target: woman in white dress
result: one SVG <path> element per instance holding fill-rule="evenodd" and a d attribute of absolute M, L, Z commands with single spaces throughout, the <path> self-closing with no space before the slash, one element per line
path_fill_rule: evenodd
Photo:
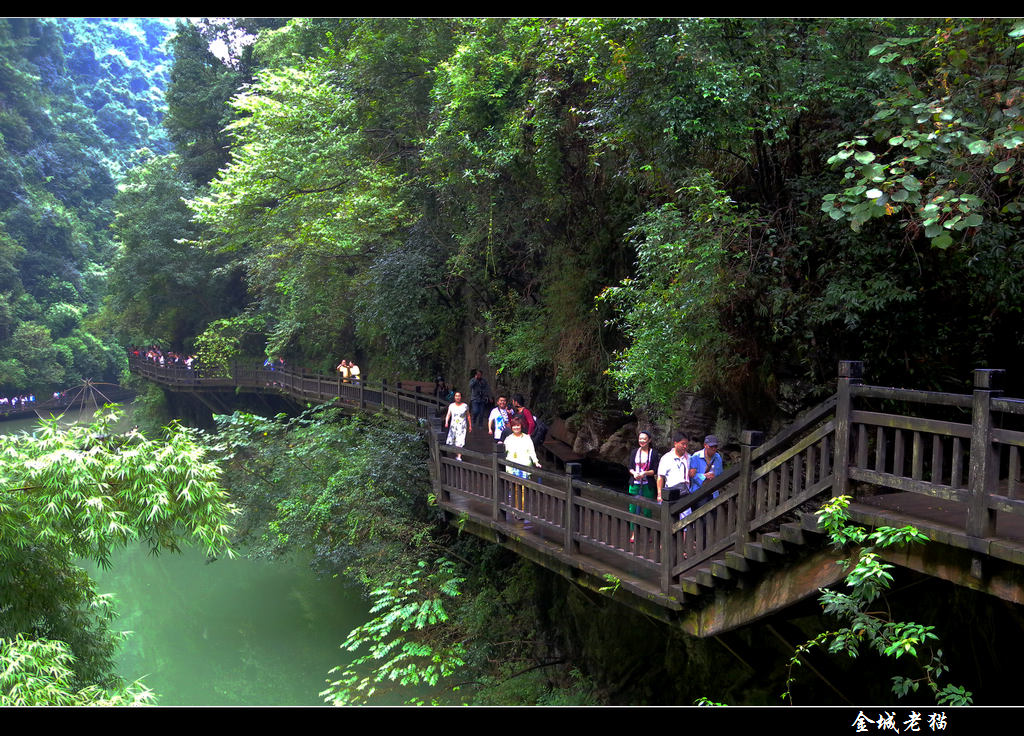
<path fill-rule="evenodd" d="M 447 435 L 446 444 L 462 447 L 465 445 L 467 431 L 472 432 L 472 421 L 468 414 L 469 405 L 463 402 L 461 392 L 455 392 L 453 402 L 449 405 L 445 420 L 445 427 L 449 430 Z M 460 452 L 455 459 L 461 461 L 462 457 Z"/>

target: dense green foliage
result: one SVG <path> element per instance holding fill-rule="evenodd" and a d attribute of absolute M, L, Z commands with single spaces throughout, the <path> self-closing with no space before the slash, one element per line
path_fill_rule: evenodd
<path fill-rule="evenodd" d="M 444 679 L 450 677 L 465 664 L 466 646 L 458 637 L 451 637 L 457 630 L 452 626 L 448 636 L 429 636 L 449 620 L 444 601 L 460 594 L 460 584 L 465 580 L 456 575 L 454 563 L 441 559 L 437 570 L 424 577 L 427 566 L 423 561 L 404 579 L 387 582 L 370 593 L 374 601 L 369 613 L 377 615 L 352 631 L 341 647 L 354 652 L 365 646 L 369 650 L 346 667 L 332 670 L 340 679 L 329 682 L 329 688 L 321 693 L 330 704 L 341 705 L 369 703 L 382 684 L 393 683 L 409 689 L 434 688 Z"/>
<path fill-rule="evenodd" d="M 103 410 L 92 423 L 62 429 L 54 419 L 32 434 L 0 435 L 0 639 L 4 640 L 3 697 L 20 702 L 49 698 L 39 687 L 70 688 L 75 692 L 87 688 L 121 688 L 111 665 L 119 637 L 109 629 L 115 615 L 108 597 L 99 594 L 88 574 L 78 565 L 82 559 L 108 566 L 112 550 L 139 541 L 156 552 L 176 550 L 183 542 L 199 544 L 212 556 L 227 551 L 232 509 L 219 485 L 220 469 L 208 459 L 208 450 L 191 431 L 172 425 L 160 439 L 149 439 L 134 431 L 124 434 L 116 433 L 117 412 Z M 48 686 L 39 676 L 40 670 L 53 674 Z M 86 691 L 99 697 L 101 689 Z M 68 695 L 69 701 L 84 695 Z"/>
<path fill-rule="evenodd" d="M 430 484 L 424 476 L 426 451 L 420 434 L 403 423 L 376 417 L 360 418 L 338 423 L 339 410 L 313 409 L 290 421 L 283 417 L 269 420 L 246 413 L 218 418 L 218 439 L 227 444 L 225 481 L 244 513 L 237 524 L 252 553 L 275 556 L 312 544 L 312 566 L 322 573 L 339 574 L 371 585 L 389 579 L 388 572 L 409 563 L 409 555 L 421 554 L 428 539 L 429 524 L 416 520 L 425 506 Z"/>
<path fill-rule="evenodd" d="M 239 543 L 248 545 L 251 554 L 275 557 L 300 550 L 312 551 L 311 565 L 322 574 L 340 575 L 350 584 L 357 580 L 373 603 L 370 620 L 353 631 L 341 647 L 358 653 L 356 660 L 328 676 L 324 697 L 334 704 L 377 703 L 583 704 L 596 702 L 584 679 L 571 674 L 537 634 L 535 571 L 527 562 L 467 535 L 456 535 L 427 502 L 431 488 L 425 474 L 427 448 L 424 436 L 404 421 L 377 416 L 343 417 L 337 409 L 314 409 L 290 420 L 282 416 L 272 420 L 241 414 L 219 418 L 219 436 L 226 446 L 225 485 L 243 512 L 239 519 Z"/>
<path fill-rule="evenodd" d="M 192 241 L 199 233 L 183 200 L 194 195 L 195 189 L 180 173 L 180 158 L 174 153 L 142 163 L 125 176 L 114 199 L 115 217 L 112 230 L 118 249 L 112 264 L 109 282 L 110 294 L 106 307 L 117 327 L 118 336 L 127 344 L 181 345 L 204 329 L 209 322 L 232 309 L 232 299 L 238 300 L 240 288 L 235 270 L 224 266 L 224 258 L 198 247 Z"/>
<path fill-rule="evenodd" d="M 0 639 L 0 706 L 65 706 L 88 705 L 94 706 L 147 705 L 154 703 L 153 694 L 140 683 L 118 688 L 116 692 L 110 692 L 94 685 L 76 689 L 76 676 L 74 670 L 74 657 L 64 642 L 32 639 L 18 633 L 12 640 Z"/>
<path fill-rule="evenodd" d="M 234 97 L 228 165 L 191 203 L 210 247 L 225 249 L 246 274 L 251 299 L 245 319 L 262 316 L 269 350 L 326 367 L 337 354 L 356 354 L 371 373 L 429 374 L 487 360 L 505 383 L 561 408 L 605 405 L 618 394 L 637 408 L 669 413 L 681 390 L 701 389 L 745 421 L 766 422 L 779 408 L 791 412 L 828 390 L 837 358 L 868 359 L 876 379 L 955 388 L 975 365 L 1014 362 L 1018 352 L 1019 258 L 1017 246 L 1019 26 L 1011 21 L 949 21 L 658 19 L 315 20 L 297 20 L 261 35 L 252 47 L 254 82 Z M 963 304 L 960 326 L 932 317 L 948 303 Z"/>
<path fill-rule="evenodd" d="M 167 44 L 175 24 L 168 18 L 93 18 L 69 17 L 56 20 L 63 43 L 65 62 L 64 78 L 71 84 L 76 99 L 93 113 L 96 125 L 108 140 L 103 152 L 116 172 L 133 166 L 133 154 L 137 149 L 146 148 L 166 154 L 171 147 L 162 123 L 165 107 L 164 93 L 167 88 L 172 57 Z"/>
<path fill-rule="evenodd" d="M 38 395 L 88 378 L 111 380 L 117 375 L 118 350 L 93 320 L 106 289 L 105 279 L 113 249 L 108 231 L 116 177 L 141 145 L 166 146 L 160 127 L 165 57 L 159 47 L 168 29 L 158 21 L 4 19 L 0 21 L 0 396 L 32 392 Z"/>
<path fill-rule="evenodd" d="M 672 202 L 642 218 L 630 233 L 638 253 L 638 277 L 606 289 L 598 298 L 612 303 L 620 316 L 623 332 L 632 336 L 629 346 L 618 354 L 611 372 L 621 393 L 643 406 L 655 405 L 661 398 L 674 396 L 680 385 L 696 388 L 717 383 L 719 375 L 732 373 L 743 358 L 735 353 L 717 318 L 717 310 L 735 294 L 735 285 L 724 282 L 730 275 L 726 259 L 728 244 L 750 227 L 724 192 L 716 190 L 707 177 L 686 188 L 688 195 L 683 211 Z"/>

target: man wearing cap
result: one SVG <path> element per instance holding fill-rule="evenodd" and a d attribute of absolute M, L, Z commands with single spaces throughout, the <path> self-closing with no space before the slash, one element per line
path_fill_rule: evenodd
<path fill-rule="evenodd" d="M 722 457 L 718 450 L 718 438 L 713 435 L 707 435 L 704 440 L 703 449 L 691 456 L 689 466 L 690 488 L 691 494 L 697 493 L 705 481 L 713 479 L 723 472 L 723 462 Z M 717 490 L 711 497 L 715 499 L 718 495 Z"/>

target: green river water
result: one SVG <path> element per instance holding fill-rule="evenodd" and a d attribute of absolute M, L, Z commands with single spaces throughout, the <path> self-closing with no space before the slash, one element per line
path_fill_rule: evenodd
<path fill-rule="evenodd" d="M 118 552 L 109 571 L 86 565 L 97 581 L 100 592 L 114 594 L 119 614 L 115 627 L 133 632 L 122 648 L 118 672 L 129 681 L 139 678 L 158 695 L 157 704 L 168 706 L 219 705 L 318 705 L 330 668 L 350 661 L 352 655 L 338 648 L 350 630 L 366 619 L 367 604 L 338 580 L 319 580 L 302 560 L 266 562 L 240 557 L 207 562 L 201 550 L 185 549 L 182 554 L 149 555 L 148 550 L 137 546 Z M 31 431 L 35 421 L 0 422 L 0 432 Z"/>
<path fill-rule="evenodd" d="M 118 602 L 119 628 L 134 632 L 123 646 L 119 662 L 119 673 L 129 681 L 141 677 L 158 695 L 159 705 L 318 705 L 329 669 L 351 658 L 338 647 L 351 629 L 364 621 L 366 605 L 336 580 L 318 580 L 302 562 L 265 562 L 240 558 L 207 563 L 202 552 L 193 549 L 152 557 L 140 546 L 119 553 L 110 570 L 94 572 L 101 591 L 114 593 Z"/>

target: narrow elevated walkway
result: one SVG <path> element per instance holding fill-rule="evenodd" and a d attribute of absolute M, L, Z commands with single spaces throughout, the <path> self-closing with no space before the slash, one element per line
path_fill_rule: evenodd
<path fill-rule="evenodd" d="M 1001 371 L 976 371 L 976 389 L 970 396 L 861 385 L 859 362 L 841 363 L 837 393 L 765 443 L 759 432 L 743 432 L 741 461 L 693 495 L 662 505 L 584 480 L 573 474 L 530 468 L 528 480 L 512 476 L 479 427 L 466 449 L 445 445 L 441 415 L 444 407 L 434 397 L 397 386 L 342 383 L 339 378 L 289 370 L 236 366 L 220 375 L 198 375 L 188 369 L 162 367 L 134 358 L 130 370 L 172 390 L 195 392 L 238 390 L 282 393 L 303 401 L 334 403 L 370 410 L 393 410 L 430 426 L 431 476 L 438 503 L 460 528 L 507 547 L 545 567 L 700 636 L 716 635 L 788 606 L 841 578 L 840 552 L 826 547 L 813 513 L 829 496 L 851 495 L 853 520 L 870 525 L 917 525 L 935 541 L 923 547 L 886 553 L 897 564 L 1017 602 L 1024 602 L 1024 497 L 1021 450 L 1024 445 L 1024 401 L 1002 398 L 996 387 Z M 630 501 L 652 511 L 651 519 L 628 511 Z"/>

